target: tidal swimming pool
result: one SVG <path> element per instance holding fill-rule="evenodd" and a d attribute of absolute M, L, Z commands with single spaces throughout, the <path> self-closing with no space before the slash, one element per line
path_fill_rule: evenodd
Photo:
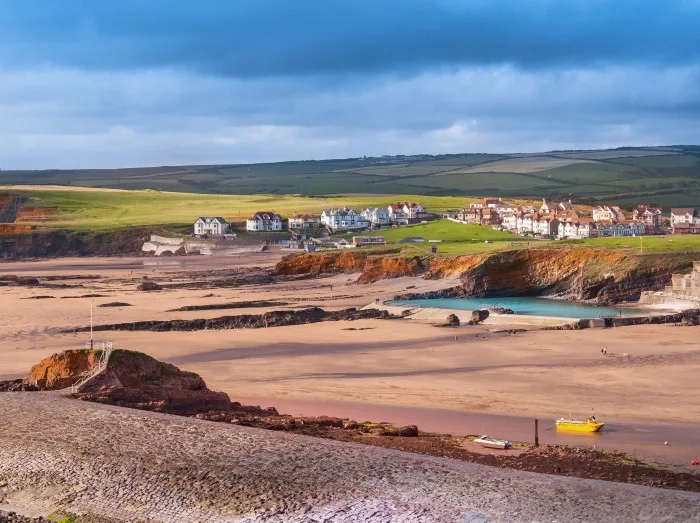
<path fill-rule="evenodd" d="M 535 297 L 507 297 L 503 298 L 440 298 L 401 300 L 391 301 L 389 305 L 408 307 L 419 307 L 464 310 L 489 309 L 496 307 L 501 308 L 507 308 L 513 310 L 515 314 L 524 315 L 575 318 L 594 318 L 624 315 L 638 315 L 647 312 L 642 309 L 634 309 L 621 307 L 599 306 L 575 302 Z"/>

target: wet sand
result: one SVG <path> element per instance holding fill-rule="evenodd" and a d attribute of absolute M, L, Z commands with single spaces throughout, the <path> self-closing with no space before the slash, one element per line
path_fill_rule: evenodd
<path fill-rule="evenodd" d="M 347 402 L 286 400 L 277 398 L 238 397 L 237 401 L 248 405 L 275 406 L 279 411 L 295 415 L 306 415 L 310 416 L 327 415 L 363 421 L 384 421 L 397 425 L 417 424 L 423 431 L 461 436 L 486 434 L 495 437 L 534 445 L 534 417 L 457 411 L 445 409 L 364 404 Z M 689 463 L 700 456 L 700 424 L 689 424 L 654 422 L 639 422 L 611 419 L 605 419 L 606 425 L 602 432 L 589 434 L 564 433 L 556 430 L 553 419 L 539 416 L 539 444 L 563 445 L 620 451 L 649 463 L 684 471 L 695 470 Z"/>

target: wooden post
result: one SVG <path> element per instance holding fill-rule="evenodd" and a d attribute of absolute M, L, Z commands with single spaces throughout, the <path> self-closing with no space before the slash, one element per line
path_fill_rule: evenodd
<path fill-rule="evenodd" d="M 539 446 L 538 427 L 538 419 L 535 419 L 535 446 L 537 447 Z"/>

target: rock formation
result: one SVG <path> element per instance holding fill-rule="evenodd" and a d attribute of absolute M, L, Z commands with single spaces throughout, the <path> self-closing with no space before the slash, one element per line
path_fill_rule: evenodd
<path fill-rule="evenodd" d="M 174 366 L 157 360 L 143 353 L 116 349 L 112 354 L 105 370 L 81 386 L 76 396 L 81 399 L 114 404 L 129 407 L 173 411 L 191 409 L 199 410 L 226 409 L 230 408 L 230 399 L 226 393 L 210 391 L 201 377 L 194 373 L 181 370 Z"/>
<path fill-rule="evenodd" d="M 99 325 L 92 327 L 96 331 L 119 330 L 144 331 L 155 331 L 159 332 L 172 331 L 219 330 L 230 329 L 276 327 L 281 326 L 296 325 L 328 321 L 349 321 L 361 319 L 393 319 L 398 318 L 385 310 L 371 309 L 358 310 L 354 308 L 337 311 L 326 311 L 316 306 L 309 309 L 273 311 L 261 314 L 248 314 L 205 319 L 183 320 L 161 320 Z M 63 332 L 89 332 L 90 326 L 70 329 Z"/>
<path fill-rule="evenodd" d="M 137 286 L 137 290 L 142 291 L 157 291 L 162 290 L 162 286 L 154 282 L 147 279 L 145 279 Z"/>
<path fill-rule="evenodd" d="M 449 314 L 446 319 L 446 326 L 460 326 L 460 321 L 459 317 L 455 314 Z"/>
<path fill-rule="evenodd" d="M 680 252 L 654 253 L 642 255 L 628 250 L 586 248 L 544 247 L 468 255 L 450 258 L 436 257 L 427 258 L 407 257 L 391 254 L 371 256 L 363 252 L 350 252 L 292 255 L 283 258 L 276 267 L 277 274 L 292 275 L 330 273 L 359 273 L 358 283 L 370 283 L 381 279 L 422 274 L 426 279 L 459 278 L 460 286 L 451 289 L 416 295 L 407 294 L 395 297 L 399 299 L 467 296 L 482 297 L 517 296 L 554 296 L 603 304 L 638 299 L 642 291 L 662 289 L 671 282 L 672 273 L 684 272 L 691 267 L 697 254 Z"/>
<path fill-rule="evenodd" d="M 469 325 L 475 325 L 481 323 L 489 317 L 489 311 L 484 309 L 485 310 L 478 310 L 472 311 L 471 320 L 470 318 Z"/>
<path fill-rule="evenodd" d="M 36 386 L 29 383 L 23 379 L 19 379 L 0 381 L 0 392 L 23 392 L 36 391 L 40 389 Z"/>
<path fill-rule="evenodd" d="M 152 228 L 131 228 L 96 232 L 90 231 L 72 231 L 54 230 L 23 232 L 0 235 L 0 258 L 38 258 L 60 256 L 98 256 L 121 255 L 136 255 L 141 253 L 141 247 L 152 231 Z"/>
<path fill-rule="evenodd" d="M 100 355 L 100 351 L 82 350 L 68 350 L 45 358 L 32 367 L 25 381 L 30 384 L 35 385 L 41 390 L 60 390 L 71 386 L 81 379 L 83 375 L 94 367 Z"/>

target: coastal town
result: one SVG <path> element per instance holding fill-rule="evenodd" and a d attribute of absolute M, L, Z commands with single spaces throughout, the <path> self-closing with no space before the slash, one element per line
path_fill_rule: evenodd
<path fill-rule="evenodd" d="M 700 210 L 693 208 L 670 208 L 670 216 L 665 214 L 662 207 L 652 204 L 639 204 L 629 211 L 616 205 L 600 205 L 594 206 L 576 205 L 570 200 L 556 202 L 544 199 L 538 205 L 509 203 L 499 198 L 484 198 L 470 203 L 459 211 L 444 212 L 439 215 L 430 212 L 419 202 L 391 203 L 384 207 L 367 208 L 357 211 L 344 207 L 323 210 L 320 214 L 296 213 L 286 218 L 274 211 L 258 211 L 245 220 L 245 231 L 252 233 L 288 232 L 295 238 L 305 239 L 344 232 L 362 232 L 424 223 L 441 218 L 460 223 L 483 226 L 527 236 L 550 239 L 579 239 L 605 237 L 674 234 L 700 234 Z M 194 223 L 194 236 L 223 236 L 232 232 L 232 224 L 222 217 L 201 217 Z"/>

